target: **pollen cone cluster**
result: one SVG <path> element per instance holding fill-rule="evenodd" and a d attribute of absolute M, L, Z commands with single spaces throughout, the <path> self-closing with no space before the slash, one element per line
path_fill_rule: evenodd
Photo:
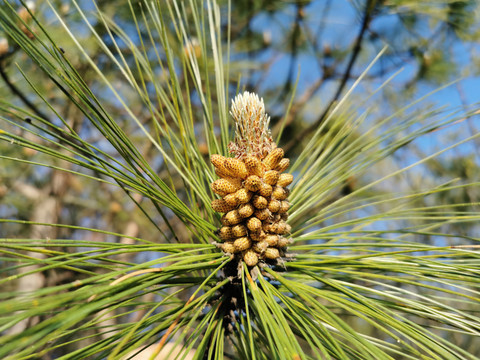
<path fill-rule="evenodd" d="M 284 151 L 272 141 L 268 127 L 268 118 L 265 114 L 263 100 L 259 100 L 257 95 L 246 92 L 233 100 L 231 113 L 236 122 L 236 135 L 235 142 L 230 144 L 229 148 L 234 157 L 229 158 L 219 155 L 211 155 L 211 161 L 219 178 L 211 184 L 212 191 L 222 197 L 211 202 L 213 210 L 224 214 L 221 219 L 222 225 L 217 234 L 223 242 L 220 246 L 225 253 L 241 257 L 248 266 L 255 266 L 260 260 L 274 260 L 283 256 L 290 239 L 286 237 L 290 232 L 290 227 L 286 222 L 290 205 L 287 199 L 289 193 L 288 186 L 293 180 L 293 175 L 283 172 L 289 167 L 289 159 L 284 157 Z"/>

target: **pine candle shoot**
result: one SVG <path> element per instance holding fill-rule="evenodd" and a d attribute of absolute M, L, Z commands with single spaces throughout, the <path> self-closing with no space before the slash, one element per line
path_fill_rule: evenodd
<path fill-rule="evenodd" d="M 221 197 L 212 201 L 212 210 L 224 214 L 221 219 L 222 225 L 217 231 L 218 237 L 224 242 L 219 245 L 224 253 L 239 257 L 251 268 L 261 262 L 276 261 L 284 255 L 290 240 L 286 237 L 290 232 L 290 227 L 287 223 L 289 204 L 287 199 L 289 192 L 288 186 L 293 182 L 293 175 L 283 172 L 289 167 L 289 159 L 284 157 L 284 151 L 276 145 L 272 139 L 269 127 L 269 117 L 265 112 L 264 102 L 256 94 L 245 92 L 232 100 L 231 114 L 235 122 L 235 141 L 229 144 L 229 150 L 233 157 L 229 158 L 217 154 L 211 155 L 211 161 L 219 178 L 211 184 L 212 191 Z"/>

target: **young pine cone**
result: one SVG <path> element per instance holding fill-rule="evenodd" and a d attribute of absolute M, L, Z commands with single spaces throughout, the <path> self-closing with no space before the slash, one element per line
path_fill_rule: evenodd
<path fill-rule="evenodd" d="M 288 186 L 293 182 L 293 175 L 283 172 L 289 167 L 289 159 L 285 158 L 283 149 L 277 147 L 271 137 L 269 127 L 269 118 L 265 113 L 263 99 L 259 99 L 257 95 L 246 92 L 242 95 L 238 95 L 232 103 L 231 113 L 236 123 L 236 132 L 235 141 L 228 146 L 234 157 L 230 158 L 215 154 L 211 156 L 211 161 L 219 178 L 211 184 L 212 191 L 222 198 L 211 201 L 213 210 L 224 214 L 222 218 L 222 226 L 217 233 L 219 237 L 224 243 L 220 246 L 224 252 L 240 257 L 249 266 L 254 266 L 260 261 L 277 259 L 284 253 L 289 242 L 287 235 L 290 231 L 290 227 L 286 222 L 290 205 L 287 198 L 289 193 Z"/>

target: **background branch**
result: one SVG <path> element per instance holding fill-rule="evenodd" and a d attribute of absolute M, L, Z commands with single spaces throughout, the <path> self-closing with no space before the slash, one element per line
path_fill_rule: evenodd
<path fill-rule="evenodd" d="M 323 122 L 333 106 L 336 103 L 344 89 L 350 77 L 351 72 L 361 50 L 364 37 L 370 23 L 377 0 L 368 0 L 365 6 L 365 10 L 363 16 L 363 20 L 357 37 L 356 38 L 352 52 L 346 69 L 335 94 L 317 120 L 299 133 L 283 147 L 287 153 L 292 148 L 302 142 L 300 140 L 306 137 L 310 133 L 320 126 Z"/>

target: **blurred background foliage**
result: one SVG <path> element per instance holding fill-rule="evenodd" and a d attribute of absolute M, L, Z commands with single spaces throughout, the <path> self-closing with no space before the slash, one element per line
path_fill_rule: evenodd
<path fill-rule="evenodd" d="M 333 124 L 342 124 L 352 108 L 365 113 L 366 120 L 349 139 L 354 140 L 369 128 L 394 114 L 403 119 L 409 119 L 412 129 L 418 130 L 423 125 L 414 121 L 416 116 L 442 118 L 453 110 L 458 121 L 429 129 L 421 138 L 404 138 L 407 128 L 381 143 L 391 155 L 375 163 L 366 171 L 354 171 L 332 189 L 326 202 L 319 202 L 291 217 L 297 237 L 303 234 L 311 214 L 369 184 L 448 146 L 478 133 L 478 116 L 471 116 L 479 100 L 480 4 L 474 0 L 457 1 L 357 0 L 268 1 L 242 0 L 230 2 L 219 0 L 221 45 L 230 45 L 224 72 L 229 100 L 240 90 L 254 91 L 264 98 L 275 138 L 293 161 L 305 154 L 307 143 L 321 126 L 323 139 L 332 139 L 342 131 Z M 186 203 L 197 207 L 196 213 L 213 224 L 215 218 L 182 178 L 129 118 L 128 109 L 153 136 L 162 126 L 180 134 L 182 130 L 160 98 L 148 109 L 140 96 L 119 72 L 113 58 L 131 71 L 129 76 L 145 86 L 143 92 L 155 100 L 158 83 L 169 89 L 173 75 L 189 108 L 199 158 L 207 163 L 212 150 L 224 151 L 226 138 L 222 137 L 217 149 L 200 129 L 204 126 L 205 106 L 201 98 L 208 95 L 216 123 L 222 116 L 221 96 L 205 87 L 201 95 L 190 62 L 195 57 L 204 84 L 214 84 L 217 68 L 209 51 L 211 45 L 208 36 L 180 42 L 171 1 L 157 3 L 166 32 L 162 34 L 132 20 L 132 12 L 141 20 L 145 16 L 146 4 L 134 1 L 80 1 L 76 4 L 68 1 L 39 1 L 31 8 L 39 22 L 46 27 L 58 49 L 96 96 L 105 111 L 124 132 L 155 173 Z M 76 239 L 134 244 L 134 238 L 152 242 L 208 243 L 215 228 L 194 232 L 190 223 L 165 206 L 159 207 L 138 194 L 107 183 L 74 174 L 82 168 L 70 162 L 51 157 L 29 146 L 23 147 L 2 140 L 0 147 L 0 218 L 14 220 L 0 223 L 0 239 Z M 356 201 L 398 192 L 413 193 L 423 189 L 446 188 L 412 200 L 411 208 L 418 209 L 434 205 L 440 214 L 443 207 L 463 215 L 473 214 L 471 221 L 445 221 L 439 228 L 447 237 L 425 231 L 416 238 L 418 242 L 438 246 L 471 244 L 478 239 L 478 186 L 469 186 L 480 181 L 478 138 L 425 162 L 385 184 L 355 194 Z M 55 86 L 5 31 L 0 31 L 0 106 L 3 116 L 8 117 L 12 104 L 55 126 L 63 127 L 60 117 L 84 140 L 120 162 L 117 152 L 59 87 Z M 68 269 L 52 268 L 36 274 L 34 289 L 70 283 L 84 276 Z M 43 141 L 26 130 L 45 127 L 25 114 L 12 120 L 18 125 L 2 122 L 1 129 L 33 142 Z M 442 333 L 449 341 L 480 358 L 474 337 L 459 332 Z M 185 25 L 195 29 L 195 11 L 206 5 L 196 0 L 179 6 Z M 375 225 L 374 230 L 391 228 L 400 229 L 410 219 L 420 229 L 431 220 L 420 216 L 414 219 L 399 218 Z M 382 338 L 382 334 L 365 320 L 340 313 L 349 322 L 374 338 Z M 157 254 L 133 252 L 118 255 L 117 262 L 141 263 L 152 260 Z M 333 113 L 336 122 L 326 122 L 335 107 L 361 75 L 362 80 L 351 93 L 344 113 Z M 90 58 L 85 57 L 66 33 L 51 9 L 56 10 Z M 9 2 L 34 32 L 41 32 L 19 3 Z M 133 47 L 140 49 L 145 45 L 144 57 L 150 59 L 150 72 L 143 71 Z M 122 105 L 89 62 L 94 63 L 125 101 Z M 1 293 L 24 290 L 19 283 L 7 282 L 0 285 Z M 23 222 L 73 224 L 80 228 L 32 226 Z M 183 154 L 171 152 L 169 139 L 158 135 L 159 143 L 172 158 Z M 373 210 L 361 209 L 344 216 L 343 220 L 364 216 Z M 13 273 L 8 254 L 0 260 L 0 266 Z M 89 30 L 77 6 L 83 11 L 102 43 Z M 53 106 L 58 116 L 35 93 L 29 83 Z M 90 345 L 95 336 L 105 338 L 103 333 L 93 333 L 82 342 Z M 388 211 L 389 203 L 373 206 L 376 212 Z M 326 220 L 316 222 L 310 228 L 333 225 Z M 382 55 L 368 72 L 363 72 L 382 50 Z M 46 163 L 52 167 L 32 166 L 27 162 Z M 164 123 L 159 123 L 154 113 L 162 113 Z M 441 87 L 419 104 L 414 102 Z M 66 345 L 65 353 L 81 347 Z M 109 233 L 88 231 L 81 227 L 103 230 Z M 393 122 L 379 127 L 387 132 Z M 117 326 L 113 317 L 105 326 Z M 180 298 L 186 300 L 192 293 L 187 291 Z M 30 33 L 32 44 L 37 42 L 36 35 Z M 157 43 L 156 50 L 144 42 Z M 88 175 L 105 179 L 94 171 Z M 367 95 L 377 91 L 374 101 Z M 56 151 L 64 151 L 60 140 Z M 34 319 L 21 326 L 28 329 Z M 393 147 L 387 147 L 400 139 L 404 139 Z M 54 167 L 66 168 L 70 173 L 58 170 Z M 203 181 L 208 187 L 209 173 Z M 182 143 L 182 134 L 174 142 Z M 25 256 L 42 257 L 38 253 Z M 166 40 L 171 48 L 164 49 Z"/>
<path fill-rule="evenodd" d="M 232 4 L 231 32 L 223 31 L 223 41 L 231 41 L 230 65 L 231 95 L 240 86 L 263 96 L 268 107 L 275 135 L 280 123 L 285 124 L 281 142 L 289 154 L 299 153 L 310 135 L 325 119 L 334 104 L 363 71 L 371 60 L 385 45 L 389 47 L 356 90 L 352 102 L 361 101 L 364 93 L 370 91 L 401 69 L 401 73 L 380 90 L 382 103 L 369 104 L 370 117 L 383 118 L 415 99 L 450 81 L 462 79 L 447 89 L 430 97 L 428 102 L 456 108 L 461 111 L 477 101 L 478 78 L 479 22 L 475 20 L 479 10 L 477 1 L 430 1 L 419 3 L 411 1 L 266 1 L 240 1 Z M 51 101 L 78 132 L 86 135 L 93 144 L 103 141 L 82 118 L 82 114 L 59 95 L 59 91 L 51 82 L 41 81 L 43 75 L 4 33 L 2 39 L 9 44 L 1 54 L 2 99 L 13 102 L 55 123 L 55 117 L 46 115 L 45 106 L 36 99 L 17 67 L 22 69 L 45 97 Z M 136 211 L 123 202 L 123 194 L 93 187 L 82 180 L 67 176 L 72 183 L 61 215 L 71 222 L 114 226 L 127 210 Z M 68 22 L 76 37 L 105 75 L 125 98 L 130 109 L 146 124 L 151 120 L 135 93 L 128 91 L 118 77 L 118 69 L 105 55 L 104 50 L 87 30 L 75 7 L 70 2 L 52 1 L 53 5 Z M 25 196 L 11 190 L 15 181 L 23 180 L 38 189 L 51 186 L 52 171 L 5 161 L 2 167 L 2 216 L 28 219 L 33 208 L 29 202 L 14 200 Z M 122 123 L 124 111 L 112 98 L 110 90 L 96 76 L 84 58 L 71 48 L 75 45 L 61 32 L 52 31 L 53 38 L 67 54 L 69 60 L 105 107 L 133 139 L 142 137 L 127 123 Z M 478 180 L 478 149 L 466 145 L 452 158 L 428 163 L 415 176 L 428 172 L 435 178 L 454 177 Z M 404 163 L 420 157 L 427 151 L 442 149 L 444 144 L 478 130 L 474 120 L 468 119 L 467 123 L 441 130 L 426 139 L 406 145 L 397 159 Z M 131 20 L 131 10 L 138 12 L 141 4 L 118 1 L 97 1 L 98 8 L 133 39 L 148 35 L 144 32 L 137 35 Z M 118 35 L 108 33 L 102 23 L 89 14 L 93 27 L 112 52 L 120 44 L 125 63 L 131 68 L 134 76 L 139 77 L 133 54 L 121 40 L 114 45 L 109 37 Z M 54 26 L 53 16 L 46 3 L 38 2 L 34 10 L 40 21 Z M 33 150 L 16 148 L 2 142 L 2 154 L 10 156 L 19 151 L 30 158 L 42 157 Z M 157 151 L 146 143 L 141 150 L 147 159 L 161 168 L 161 160 L 155 158 Z M 200 47 L 195 41 L 192 46 L 201 66 L 211 66 L 209 58 L 203 59 Z M 183 88 L 187 89 L 188 75 L 178 66 L 178 76 Z M 190 86 L 193 109 L 202 112 L 197 100 L 196 89 Z M 188 51 L 189 45 L 172 42 L 176 54 Z M 169 75 L 159 66 L 152 71 L 161 79 Z M 79 7 L 94 11 L 92 3 L 80 0 Z M 11 225 L 4 225 L 1 236 L 11 236 Z M 349 191 L 348 187 L 356 184 L 362 179 L 352 179 L 343 191 Z M 92 191 L 107 192 L 109 196 L 93 196 Z M 465 202 L 477 202 L 469 195 L 464 193 Z M 23 230 L 21 225 L 14 225 L 13 234 Z M 220 2 L 222 13 L 227 11 L 227 3 Z M 290 97 L 295 86 L 297 91 L 291 103 Z M 228 20 L 224 17 L 222 27 L 226 30 Z"/>

